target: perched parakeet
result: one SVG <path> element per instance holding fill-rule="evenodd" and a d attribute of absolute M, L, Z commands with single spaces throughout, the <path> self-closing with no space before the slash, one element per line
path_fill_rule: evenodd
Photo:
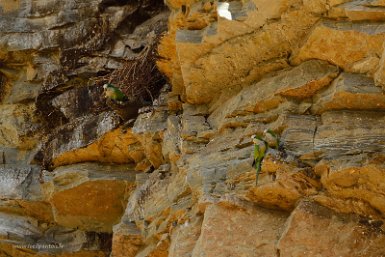
<path fill-rule="evenodd" d="M 103 86 L 105 94 L 105 96 L 115 101 L 120 102 L 125 102 L 128 100 L 126 95 L 119 89 L 111 84 L 104 84 Z"/>
<path fill-rule="evenodd" d="M 263 138 L 270 148 L 274 149 L 278 149 L 280 143 L 277 135 L 270 129 L 266 129 L 263 134 Z"/>
<path fill-rule="evenodd" d="M 256 186 L 258 183 L 258 177 L 261 170 L 262 162 L 268 147 L 267 143 L 258 136 L 254 135 L 253 134 L 252 138 L 254 145 L 254 153 L 253 155 L 254 159 L 254 163 L 256 170 Z"/>

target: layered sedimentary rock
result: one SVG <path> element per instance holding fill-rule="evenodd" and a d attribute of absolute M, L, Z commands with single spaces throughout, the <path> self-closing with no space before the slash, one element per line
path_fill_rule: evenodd
<path fill-rule="evenodd" d="M 381 0 L 289 0 L 201 1 L 197 0 L 137 1 L 12 1 L 0 1 L 0 256 L 170 256 L 174 257 L 195 256 L 380 256 L 384 253 L 385 209 L 384 167 L 385 153 L 385 48 L 385 2 Z M 141 108 L 105 101 L 102 84 L 112 79 L 111 74 L 134 74 L 123 69 L 130 60 L 140 60 L 154 36 L 161 34 L 157 63 L 168 84 L 155 94 L 151 106 Z M 264 136 L 269 128 L 279 138 L 279 147 L 269 146 L 264 156 L 257 182 L 252 135 Z"/>
<path fill-rule="evenodd" d="M 362 219 L 354 215 L 344 215 L 338 214 L 328 209 L 310 202 L 302 202 L 292 213 L 285 226 L 285 230 L 282 235 L 278 243 L 278 253 L 282 256 L 296 256 L 300 255 L 311 256 L 360 256 L 365 253 L 371 256 L 381 255 L 383 250 L 379 245 L 383 244 L 384 237 L 381 229 L 379 229 L 378 224 L 374 221 Z M 342 239 L 341 234 L 345 235 Z M 354 244 L 354 248 L 350 247 Z"/>
<path fill-rule="evenodd" d="M 128 129 L 118 128 L 122 121 L 106 104 L 99 80 L 105 80 L 104 76 L 123 65 L 127 60 L 138 56 L 148 43 L 149 35 L 162 33 L 165 29 L 168 16 L 168 11 L 163 4 L 156 1 L 141 1 L 133 3 L 121 3 L 117 1 L 22 1 L 0 1 L 0 100 L 0 162 L 2 166 L 0 171 L 1 195 L 0 211 L 3 225 L 0 255 L 15 256 L 31 256 L 35 254 L 43 256 L 107 256 L 111 250 L 112 226 L 120 221 L 130 194 L 135 187 L 135 179 L 138 171 L 148 170 L 152 165 L 137 137 Z"/>
<path fill-rule="evenodd" d="M 117 223 L 121 216 L 127 201 L 128 196 L 134 187 L 135 177 L 135 172 L 131 166 L 104 166 L 88 163 L 83 164 L 64 166 L 58 168 L 45 179 L 43 191 L 46 199 L 52 206 L 55 221 L 59 224 L 63 226 L 101 232 L 109 232 L 113 224 Z M 87 203 L 81 205 L 78 203 Z"/>

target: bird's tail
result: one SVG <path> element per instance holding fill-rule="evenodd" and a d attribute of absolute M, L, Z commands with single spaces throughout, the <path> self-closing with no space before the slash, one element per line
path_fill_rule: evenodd
<path fill-rule="evenodd" d="M 261 169 L 261 162 L 257 162 L 255 165 L 256 169 L 256 187 L 258 184 L 258 180 Z"/>

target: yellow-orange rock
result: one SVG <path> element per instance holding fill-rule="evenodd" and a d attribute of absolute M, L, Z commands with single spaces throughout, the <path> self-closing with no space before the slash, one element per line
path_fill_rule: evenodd
<path fill-rule="evenodd" d="M 359 199 L 344 199 L 332 196 L 325 192 L 324 194 L 320 194 L 310 197 L 311 200 L 323 206 L 333 210 L 339 213 L 350 214 L 356 214 L 360 215 L 364 217 L 369 217 L 378 219 L 382 219 L 382 215 L 368 203 L 363 200 Z"/>
<path fill-rule="evenodd" d="M 144 151 L 137 138 L 132 133 L 131 129 L 124 131 L 120 128 L 119 128 L 109 132 L 108 132 L 95 142 L 83 148 L 80 148 L 69 152 L 65 152 L 53 159 L 54 167 L 83 162 L 90 162 L 97 161 L 103 163 L 115 163 L 119 164 L 138 163 L 145 158 Z"/>
<path fill-rule="evenodd" d="M 259 208 L 249 208 L 246 210 L 234 208 L 224 207 L 216 205 L 209 205 L 206 209 L 200 235 L 192 254 L 193 257 L 204 256 L 210 257 L 223 256 L 276 256 L 275 245 L 275 241 L 279 234 L 281 229 L 287 218 L 287 214 L 279 212 L 269 211 Z"/>
<path fill-rule="evenodd" d="M 287 97 L 299 99 L 309 98 L 322 88 L 328 86 L 332 79 L 337 76 L 338 72 L 337 68 L 325 62 L 312 60 L 312 61 L 305 62 L 298 66 L 284 70 L 247 87 L 241 90 L 239 93 L 223 104 L 211 115 L 210 120 L 211 124 L 225 123 L 224 119 L 239 116 L 249 115 L 255 113 L 263 113 L 275 109 L 284 108 L 277 113 L 284 112 L 291 108 L 294 113 L 296 109 L 301 109 L 301 107 L 296 107 L 295 103 L 288 102 Z"/>
<path fill-rule="evenodd" d="M 5 0 L 1 0 L 0 2 L 0 6 L 5 12 L 9 12 L 16 11 L 20 8 L 20 2 L 19 0 L 10 2 Z"/>
<path fill-rule="evenodd" d="M 343 157 L 329 161 L 322 161 L 317 165 L 315 170 L 321 177 L 321 182 L 329 194 L 334 197 L 342 199 L 354 199 L 366 202 L 368 204 L 374 209 L 378 211 L 383 216 L 385 216 L 385 204 L 383 194 L 385 189 L 382 185 L 384 180 L 383 176 L 384 170 L 383 162 L 383 157 L 376 160 L 363 156 L 357 156 L 353 158 Z"/>
<path fill-rule="evenodd" d="M 379 56 L 382 54 L 382 45 L 385 38 L 385 25 L 382 23 L 373 23 L 365 22 L 359 23 L 343 22 L 325 21 L 315 27 L 306 41 L 304 45 L 292 59 L 293 64 L 298 64 L 306 60 L 313 59 L 321 59 L 337 65 L 346 71 L 355 72 L 354 65 L 368 58 Z M 371 70 L 368 72 L 373 72 L 376 70 Z"/>
<path fill-rule="evenodd" d="M 37 119 L 34 114 L 35 108 L 34 104 L 23 105 L 25 104 L 11 104 L 9 105 L 1 105 L 0 108 L 1 123 L 0 124 L 0 145 L 7 147 L 17 147 L 21 149 L 31 149 L 36 145 L 37 141 L 33 135 L 36 134 L 38 128 Z"/>
<path fill-rule="evenodd" d="M 258 180 L 258 185 L 256 185 L 256 172 L 254 168 L 228 181 L 235 186 L 234 191 L 241 195 L 247 200 L 269 208 L 277 208 L 285 210 L 292 210 L 301 198 L 317 194 L 321 184 L 315 179 L 306 174 L 309 170 L 299 168 L 292 164 L 284 162 L 272 154 L 268 153 L 266 157 L 264 158 L 262 168 Z"/>
<path fill-rule="evenodd" d="M 52 204 L 55 221 L 62 226 L 71 227 L 78 227 L 85 230 L 92 231 L 96 231 L 111 232 L 113 225 L 118 223 L 123 213 L 129 194 L 134 187 L 135 177 L 135 173 L 132 168 L 125 166 L 105 166 L 89 163 L 58 167 L 44 185 L 43 184 L 47 200 Z"/>
<path fill-rule="evenodd" d="M 151 243 L 136 255 L 136 257 L 168 257 L 168 250 L 170 245 L 170 241 L 169 240 L 168 235 L 166 235 L 157 242 Z"/>
<path fill-rule="evenodd" d="M 143 149 L 144 154 L 153 167 L 157 168 L 164 163 L 164 158 L 162 154 L 162 143 L 164 135 L 167 125 L 167 118 L 168 116 L 166 110 L 160 110 L 158 111 L 154 111 L 150 113 L 146 113 L 139 115 L 132 129 L 133 133 L 134 133 L 136 138 L 140 143 Z"/>
<path fill-rule="evenodd" d="M 115 226 L 114 225 L 111 257 L 135 257 L 143 243 L 143 238 L 140 232 L 137 228 L 136 225 L 129 222 L 125 223 L 121 223 Z"/>
<path fill-rule="evenodd" d="M 385 49 L 384 47 L 384 52 L 382 53 L 382 57 L 380 61 L 378 69 L 374 75 L 374 77 L 376 85 L 380 86 L 384 91 L 385 87 Z"/>
<path fill-rule="evenodd" d="M 292 257 L 301 256 L 368 256 L 373 257 L 382 255 L 385 249 L 385 237 L 379 227 L 373 226 L 370 220 L 361 219 L 357 216 L 351 215 L 342 215 L 311 202 L 302 202 L 292 213 L 286 225 L 286 227 L 277 245 L 278 251 L 281 256 L 290 256 Z"/>
<path fill-rule="evenodd" d="M 202 219 L 203 218 L 199 217 L 187 223 L 181 224 L 180 226 L 176 227 L 171 236 L 171 242 L 169 250 L 169 257 L 187 257 L 191 256 L 191 254 L 200 235 L 202 223 Z"/>
<path fill-rule="evenodd" d="M 309 29 L 318 19 L 300 8 L 290 11 L 290 4 L 286 1 L 257 1 L 242 2 L 234 1 L 229 4 L 234 19 L 229 20 L 220 16 L 217 21 L 212 21 L 203 28 L 191 30 L 184 28 L 185 23 L 178 13 L 170 17 L 170 31 L 160 47 L 160 53 L 168 59 L 159 65 L 169 76 L 178 93 L 189 102 L 196 104 L 209 103 L 217 98 L 224 91 L 239 91 L 242 85 L 246 85 L 261 78 L 265 73 L 283 68 L 287 66 L 285 59 L 290 51 L 298 46 L 294 42 L 304 37 Z M 191 11 L 187 16 L 191 16 L 203 9 L 198 7 L 204 3 L 197 3 L 191 7 Z M 279 22 L 270 23 L 267 21 L 282 18 Z M 283 32 L 286 36 L 282 37 Z"/>
<path fill-rule="evenodd" d="M 374 81 L 370 78 L 357 74 L 343 73 L 334 81 L 332 85 L 322 92 L 316 95 L 313 99 L 314 103 L 312 107 L 312 111 L 318 114 L 326 111 L 343 109 L 344 110 L 350 109 L 351 110 L 385 110 L 385 95 L 380 88 L 375 86 Z"/>
<path fill-rule="evenodd" d="M 334 18 L 347 18 L 352 21 L 368 21 L 366 20 L 375 21 L 385 21 L 385 12 L 381 6 L 373 1 L 344 1 L 348 2 L 337 6 L 331 9 L 329 13 L 329 17 Z"/>
<path fill-rule="evenodd" d="M 0 212 L 10 213 L 19 215 L 32 217 L 41 221 L 47 222 L 53 222 L 54 220 L 51 206 L 49 203 L 41 201 L 29 201 L 18 199 L 20 200 L 4 200 L 0 202 Z"/>

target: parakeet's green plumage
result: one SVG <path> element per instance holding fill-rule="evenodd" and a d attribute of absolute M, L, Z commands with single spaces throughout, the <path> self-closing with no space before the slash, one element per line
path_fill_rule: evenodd
<path fill-rule="evenodd" d="M 264 131 L 264 139 L 266 143 L 267 143 L 269 147 L 274 149 L 278 149 L 280 143 L 279 140 L 278 136 L 270 129 L 268 129 Z"/>
<path fill-rule="evenodd" d="M 266 142 L 259 137 L 257 136 L 253 136 L 254 150 L 254 156 L 253 154 L 256 172 L 256 186 L 258 183 L 258 177 L 261 170 L 262 162 L 264 157 L 267 150 L 267 146 Z"/>
<path fill-rule="evenodd" d="M 106 97 L 107 97 L 115 101 L 120 102 L 125 102 L 128 100 L 126 95 L 119 89 L 111 84 L 106 84 L 103 86 L 105 93 Z"/>

